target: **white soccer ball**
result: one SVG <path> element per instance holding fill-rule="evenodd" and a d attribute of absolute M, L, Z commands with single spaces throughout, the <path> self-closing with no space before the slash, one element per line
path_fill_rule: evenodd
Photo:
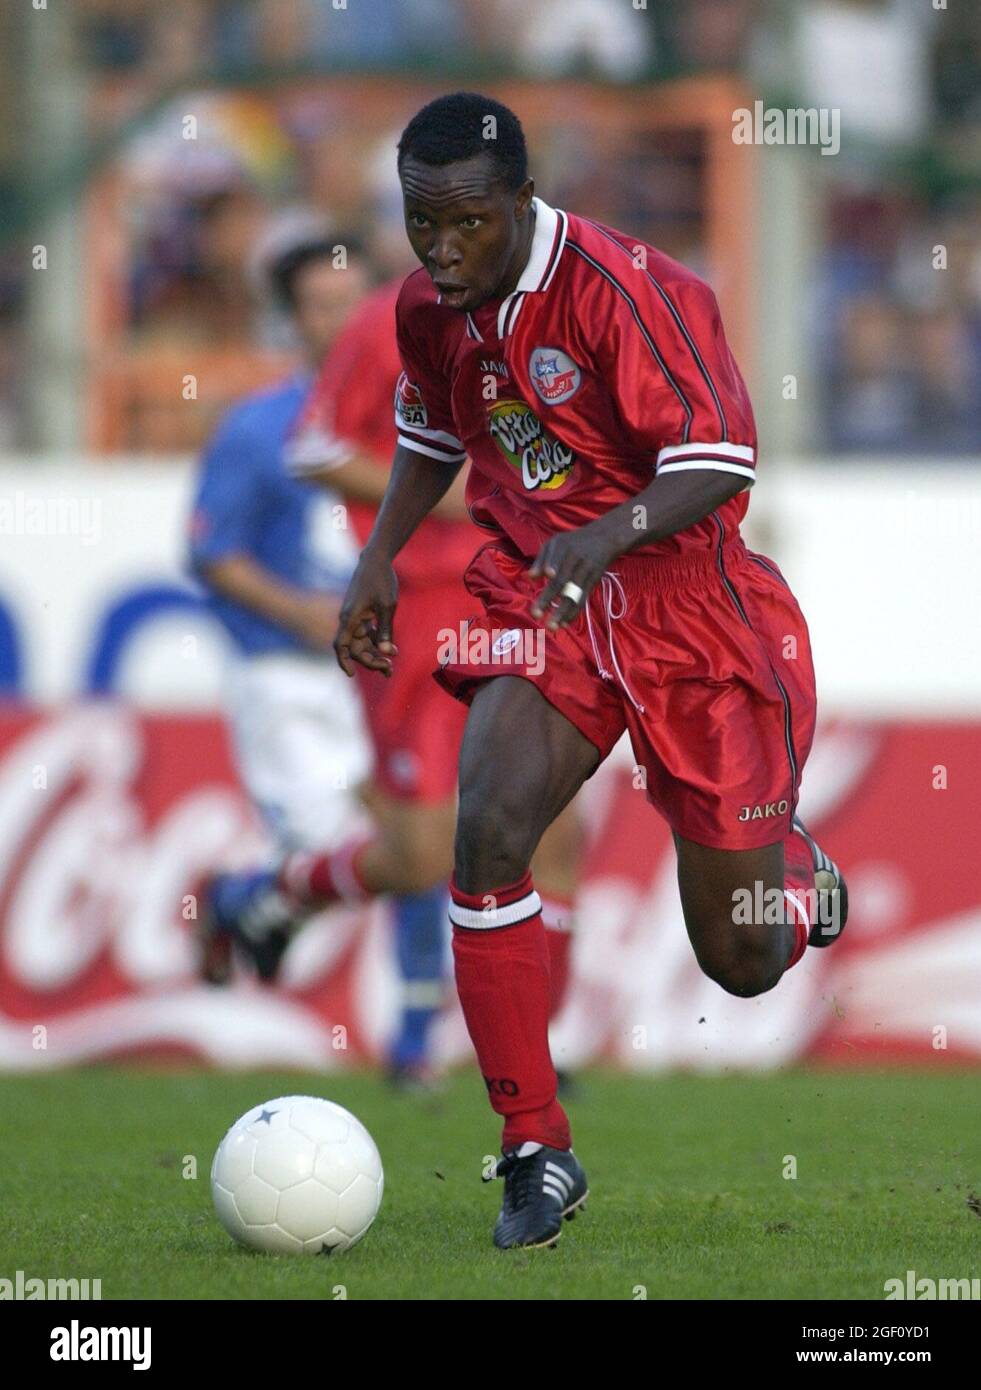
<path fill-rule="evenodd" d="M 211 1170 L 212 1195 L 218 1217 L 232 1238 L 253 1249 L 276 1253 L 331 1253 L 351 1248 L 367 1231 L 379 1210 L 384 1184 L 382 1163 L 374 1140 L 356 1117 L 334 1102 L 311 1096 L 287 1096 L 271 1100 L 248 1111 L 227 1132 L 216 1151 Z"/>

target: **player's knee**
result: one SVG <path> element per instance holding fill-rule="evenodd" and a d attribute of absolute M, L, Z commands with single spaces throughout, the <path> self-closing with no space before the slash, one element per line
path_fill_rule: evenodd
<path fill-rule="evenodd" d="M 728 923 L 728 933 L 720 934 L 712 945 L 699 949 L 696 953 L 701 970 L 727 992 L 741 998 L 754 997 L 769 991 L 778 983 L 783 973 L 784 965 L 775 950 L 776 943 L 771 941 L 755 942 L 745 939 L 731 940 L 732 925 Z"/>
<path fill-rule="evenodd" d="M 458 811 L 455 850 L 455 872 L 458 883 L 466 892 L 501 886 L 517 879 L 526 871 L 532 850 L 526 818 L 526 808 L 510 804 L 510 799 L 499 795 L 489 799 L 479 787 L 470 790 L 462 789 Z"/>

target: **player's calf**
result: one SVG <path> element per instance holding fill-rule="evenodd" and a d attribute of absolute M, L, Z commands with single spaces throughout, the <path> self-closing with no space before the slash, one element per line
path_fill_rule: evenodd
<path fill-rule="evenodd" d="M 783 894 L 784 880 L 783 852 L 779 844 L 748 850 L 727 850 L 700 845 L 676 834 L 681 898 L 687 931 L 701 969 L 726 991 L 740 997 L 754 997 L 773 988 L 805 941 L 795 920 L 790 922 Z"/>
<path fill-rule="evenodd" d="M 746 998 L 775 987 L 784 972 L 800 961 L 808 945 L 826 946 L 838 938 L 847 917 L 847 890 L 842 874 L 795 817 L 793 829 L 784 842 L 748 851 L 708 848 L 675 836 L 679 857 L 679 878 L 686 923 L 701 969 L 729 992 Z"/>

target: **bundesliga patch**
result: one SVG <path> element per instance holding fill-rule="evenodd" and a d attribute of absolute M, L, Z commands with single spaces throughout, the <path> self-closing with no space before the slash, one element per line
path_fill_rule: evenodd
<path fill-rule="evenodd" d="M 491 436 L 507 460 L 521 475 L 523 486 L 529 491 L 541 488 L 552 490 L 559 488 L 564 484 L 577 458 L 573 451 L 546 430 L 537 416 L 523 400 L 500 400 L 490 407 L 488 425 Z"/>
<path fill-rule="evenodd" d="M 570 398 L 581 385 L 581 370 L 570 357 L 560 350 L 546 347 L 537 347 L 532 351 L 529 361 L 529 376 L 536 392 L 546 404 L 556 405 Z"/>
<path fill-rule="evenodd" d="M 426 428 L 428 421 L 428 414 L 419 388 L 409 380 L 404 370 L 398 378 L 395 396 L 396 415 L 400 423 L 407 428 Z"/>

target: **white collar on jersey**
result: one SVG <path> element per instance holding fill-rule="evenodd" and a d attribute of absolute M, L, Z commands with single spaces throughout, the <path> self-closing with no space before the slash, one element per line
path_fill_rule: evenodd
<path fill-rule="evenodd" d="M 560 260 L 567 233 L 567 219 L 564 213 L 552 207 L 536 196 L 531 200 L 536 216 L 529 259 L 514 291 L 501 304 L 498 316 L 498 336 L 504 339 L 511 331 L 526 293 L 546 291 Z"/>
<path fill-rule="evenodd" d="M 551 280 L 564 244 L 567 224 L 565 216 L 536 196 L 532 201 L 536 219 L 529 259 L 513 293 L 536 292 L 546 289 Z M 556 245 L 557 229 L 560 239 Z"/>

